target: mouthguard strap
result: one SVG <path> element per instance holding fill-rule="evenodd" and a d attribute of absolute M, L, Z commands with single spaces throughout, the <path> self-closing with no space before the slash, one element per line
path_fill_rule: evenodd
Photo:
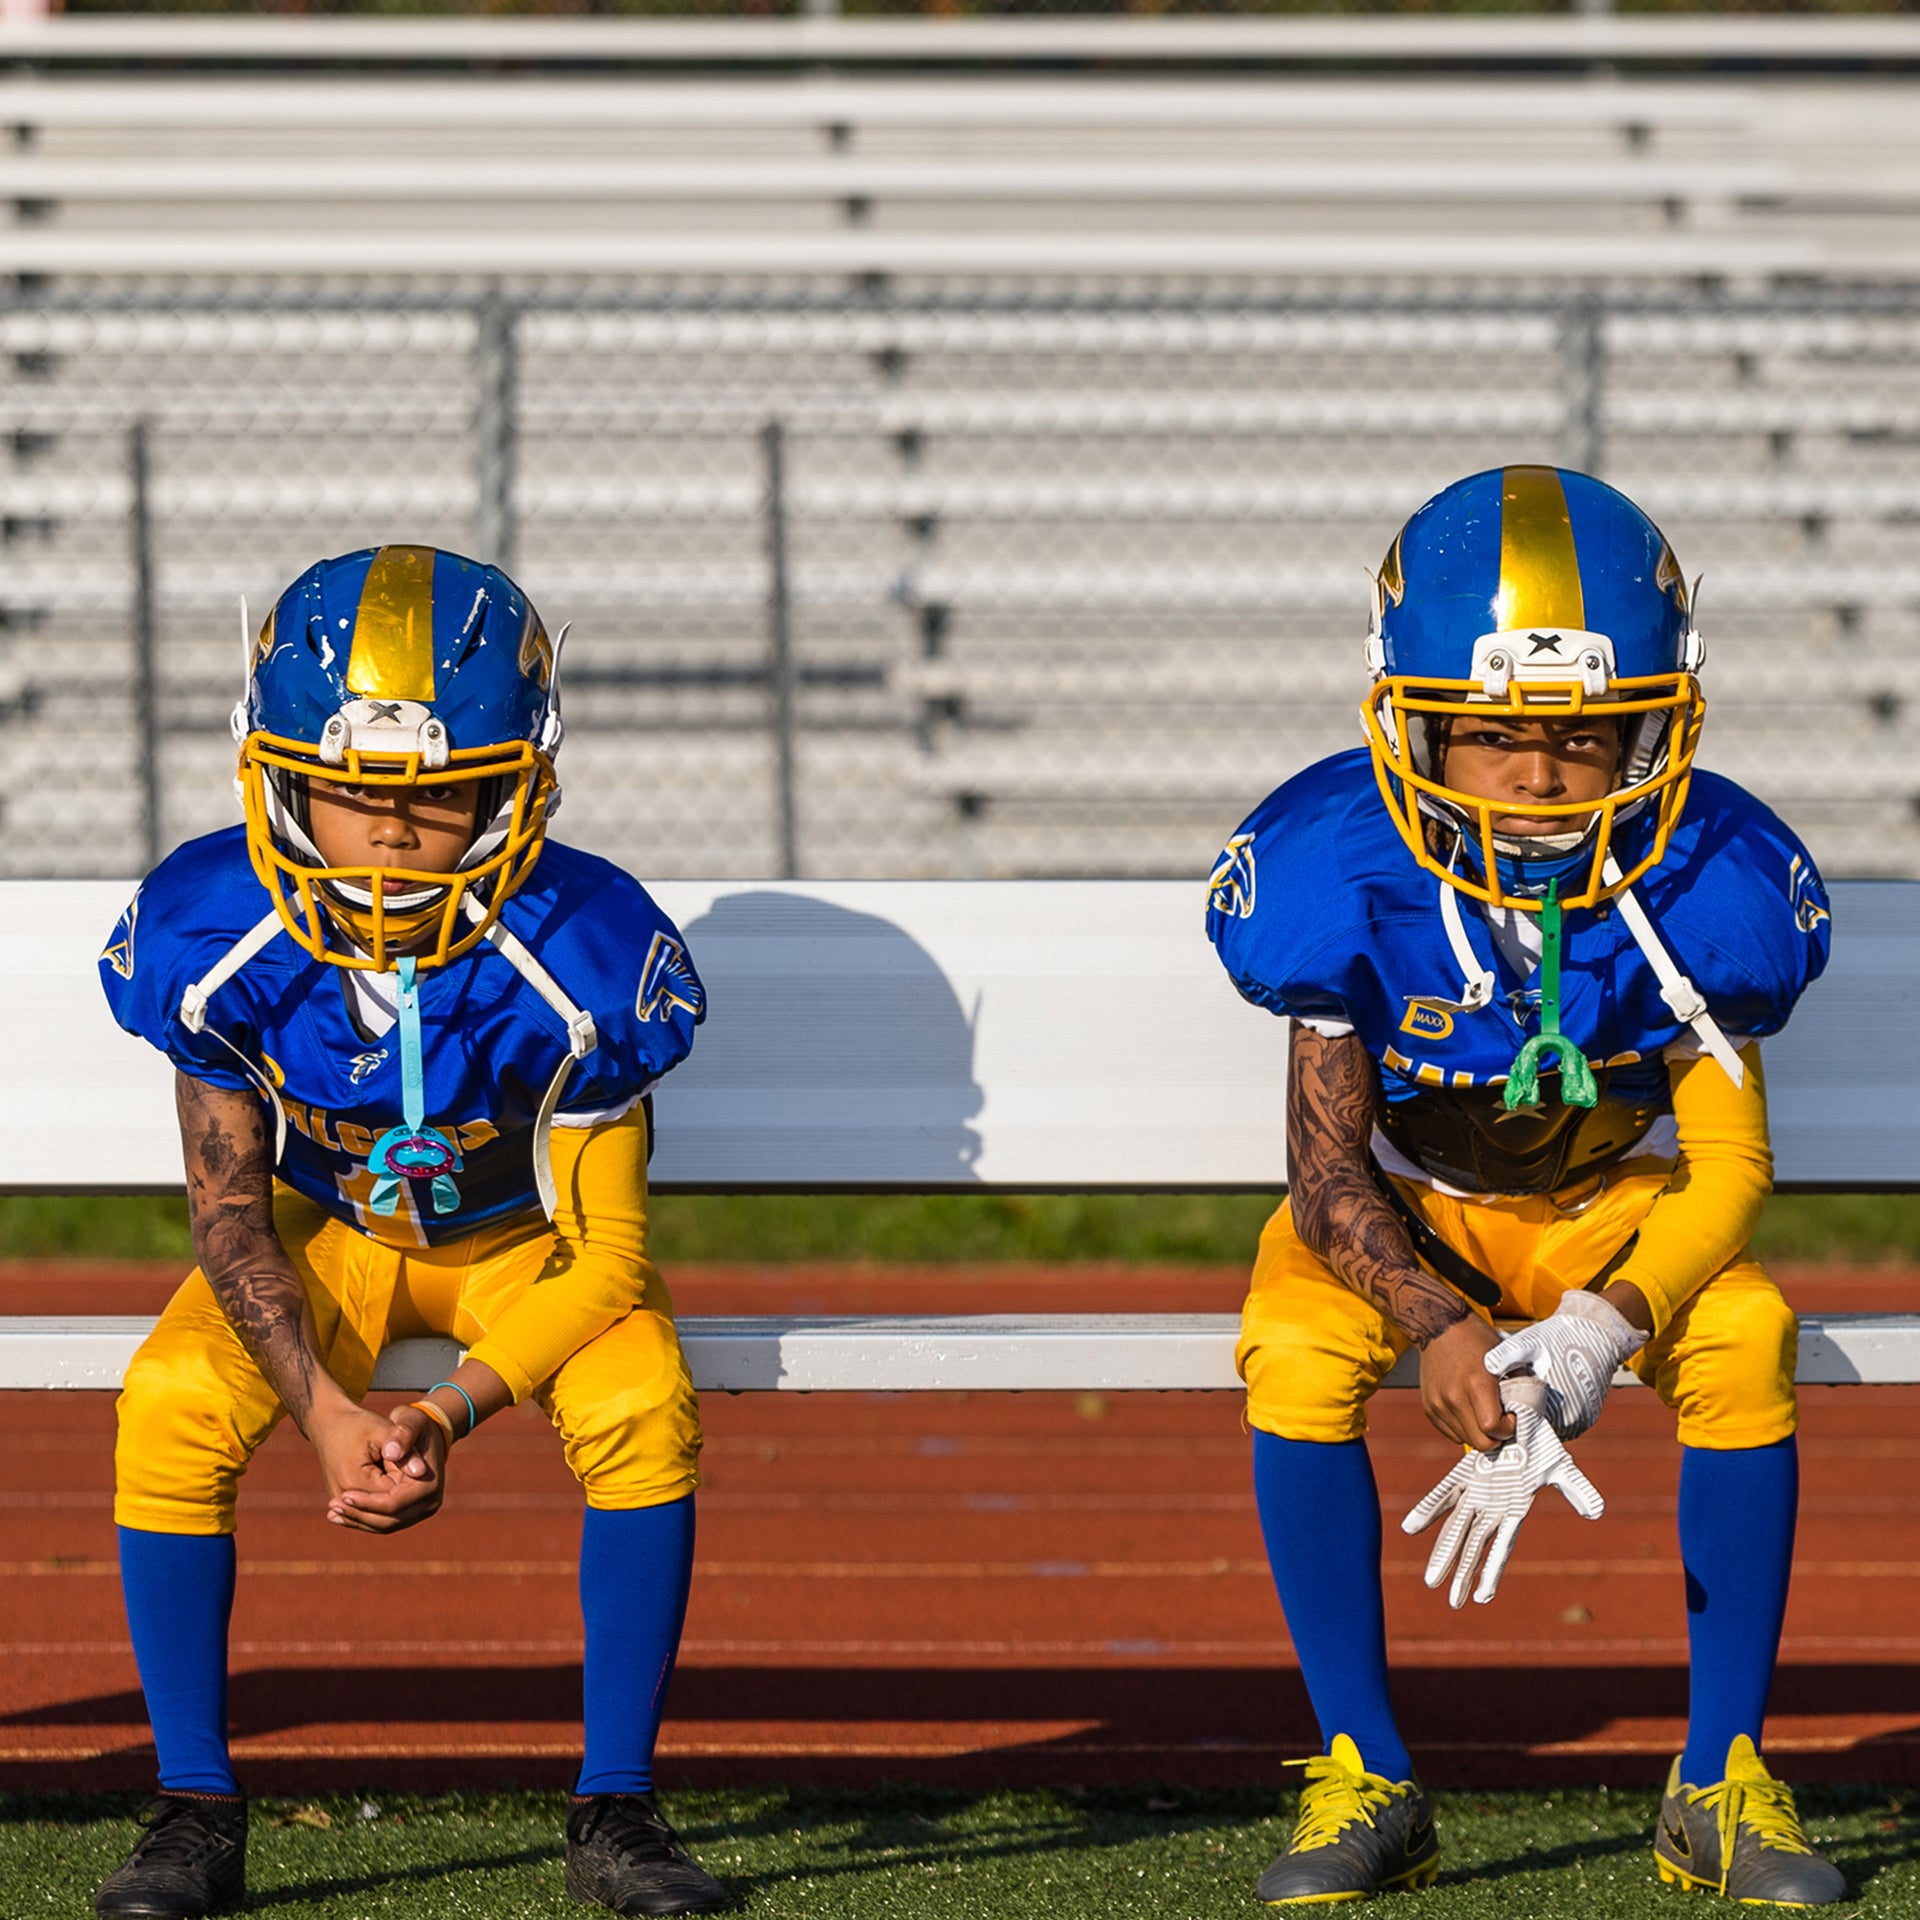
<path fill-rule="evenodd" d="M 1503 1097 L 1507 1112 L 1538 1105 L 1540 1064 L 1549 1053 L 1558 1061 L 1560 1094 L 1563 1104 L 1591 1109 L 1598 1101 L 1598 1085 L 1583 1049 L 1566 1038 L 1560 1026 L 1560 983 L 1563 936 L 1563 911 L 1560 904 L 1558 879 L 1551 879 L 1541 911 L 1542 930 L 1540 1032 L 1526 1040 L 1511 1065 Z"/>
<path fill-rule="evenodd" d="M 417 983 L 417 959 L 405 955 L 397 961 L 397 1021 L 400 1039 L 403 1113 L 404 1125 L 385 1134 L 370 1157 L 369 1167 L 376 1177 L 368 1209 L 385 1217 L 397 1211 L 401 1180 L 409 1175 L 394 1169 L 393 1153 L 416 1142 L 431 1142 L 446 1149 L 449 1165 L 458 1170 L 462 1163 L 456 1147 L 440 1130 L 426 1127 L 425 1117 L 423 1049 Z M 458 1187 L 447 1171 L 432 1175 L 430 1191 L 435 1213 L 445 1215 L 458 1210 Z M 423 1168 L 411 1177 L 425 1177 Z"/>

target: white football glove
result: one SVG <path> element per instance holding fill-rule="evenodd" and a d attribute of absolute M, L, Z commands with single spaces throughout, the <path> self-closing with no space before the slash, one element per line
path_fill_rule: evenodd
<path fill-rule="evenodd" d="M 1569 1442 L 1587 1431 L 1599 1416 L 1616 1369 L 1645 1345 L 1649 1337 L 1597 1294 L 1576 1289 L 1563 1295 L 1553 1315 L 1511 1332 L 1484 1356 L 1487 1370 L 1498 1377 L 1529 1372 L 1547 1388 L 1547 1415 L 1558 1437 Z"/>
<path fill-rule="evenodd" d="M 1448 1602 L 1455 1609 L 1463 1608 L 1476 1565 L 1482 1566 L 1472 1598 L 1481 1605 L 1493 1600 L 1519 1528 L 1541 1488 L 1556 1485 L 1581 1517 L 1598 1520 L 1605 1509 L 1602 1497 L 1573 1461 L 1545 1418 L 1546 1388 L 1531 1376 L 1519 1375 L 1501 1381 L 1501 1401 L 1515 1417 L 1516 1435 L 1492 1454 L 1470 1452 L 1407 1515 L 1401 1525 L 1407 1535 L 1419 1534 L 1443 1514 L 1448 1515 L 1425 1570 L 1425 1585 L 1435 1589 L 1453 1572 Z"/>

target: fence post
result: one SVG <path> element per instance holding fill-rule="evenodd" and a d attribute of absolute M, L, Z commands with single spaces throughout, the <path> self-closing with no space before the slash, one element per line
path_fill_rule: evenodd
<path fill-rule="evenodd" d="M 768 626 L 771 715 L 776 754 L 776 807 L 781 879 L 798 878 L 794 740 L 795 718 L 795 676 L 791 637 L 791 616 L 785 490 L 785 448 L 783 423 L 776 417 L 765 423 L 761 435 L 764 458 L 767 545 L 769 569 Z"/>
<path fill-rule="evenodd" d="M 156 655 L 157 637 L 148 421 L 137 418 L 129 429 L 128 457 L 131 500 L 130 527 L 133 569 L 134 697 L 138 746 L 138 774 L 143 814 L 143 872 L 157 866 L 162 852 L 162 803 L 159 749 L 158 681 Z"/>
<path fill-rule="evenodd" d="M 515 530 L 514 497 L 517 308 L 497 288 L 488 289 L 476 311 L 475 364 L 476 392 L 476 558 L 509 570 L 514 563 Z"/>
<path fill-rule="evenodd" d="M 1603 412 L 1605 385 L 1604 340 L 1604 304 L 1599 294 L 1588 290 L 1571 300 L 1562 314 L 1560 340 L 1563 411 L 1559 463 L 1574 470 L 1598 475 L 1604 457 Z"/>

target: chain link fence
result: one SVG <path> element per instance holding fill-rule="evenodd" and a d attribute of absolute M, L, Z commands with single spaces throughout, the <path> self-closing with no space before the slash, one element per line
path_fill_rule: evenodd
<path fill-rule="evenodd" d="M 1644 502 L 1703 584 L 1710 712 L 1704 757 L 1781 808 L 1835 873 L 1920 875 L 1920 287 L 1739 293 L 1223 283 L 1005 287 L 890 281 L 351 287 L 214 283 L 15 290 L 0 311 L 7 445 L 0 557 L 0 874 L 135 874 L 176 842 L 236 819 L 226 718 L 242 676 L 241 595 L 257 620 L 283 583 L 317 557 L 387 540 L 440 543 L 507 563 L 567 641 L 564 837 L 657 876 L 1197 875 L 1254 800 L 1304 763 L 1356 740 L 1366 576 L 1406 513 L 1451 478 L 1504 461 L 1555 460 L 1600 472 Z"/>

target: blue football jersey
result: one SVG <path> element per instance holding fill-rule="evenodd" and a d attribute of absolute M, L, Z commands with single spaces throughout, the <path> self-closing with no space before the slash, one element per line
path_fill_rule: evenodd
<path fill-rule="evenodd" d="M 491 943 L 418 977 L 426 1119 L 458 1145 L 457 1211 L 438 1215 L 404 1179 L 397 1214 L 376 1221 L 367 1210 L 375 1180 L 366 1163 L 379 1139 L 404 1119 L 399 1031 L 368 1041 L 350 1016 L 346 970 L 312 959 L 282 931 L 212 994 L 203 1031 L 193 1033 L 180 1017 L 182 997 L 271 909 L 238 827 L 187 842 L 151 873 L 122 918 L 99 962 L 102 981 L 117 1023 L 155 1045 L 189 1076 L 233 1090 L 273 1085 L 289 1122 L 279 1177 L 337 1217 L 381 1238 L 439 1244 L 540 1206 L 532 1158 L 539 1104 L 570 1052 L 566 1022 Z M 549 841 L 529 880 L 507 901 L 500 919 L 594 1023 L 598 1042 L 565 1081 L 561 1110 L 587 1114 L 627 1106 L 688 1055 L 706 995 L 679 933 L 638 882 L 605 860 Z"/>
<path fill-rule="evenodd" d="M 1489 1005 L 1463 1012 L 1463 965 L 1451 946 L 1438 895 L 1444 883 L 1418 868 L 1381 802 L 1369 756 L 1361 749 L 1322 760 L 1268 796 L 1232 838 L 1214 873 L 1207 932 L 1240 993 L 1275 1014 L 1349 1022 L 1381 1067 L 1384 1093 L 1394 1101 L 1431 1089 L 1501 1085 L 1522 1042 L 1539 1031 L 1539 982 L 1508 963 L 1476 905 L 1461 901 L 1461 927 L 1478 963 L 1497 983 Z M 1633 888 L 1668 951 L 1699 989 L 1720 1028 L 1735 1039 L 1776 1033 L 1829 957 L 1830 917 L 1822 882 L 1806 849 L 1775 815 L 1731 780 L 1697 771 L 1667 853 Z M 1689 1030 L 1661 997 L 1659 981 L 1618 910 L 1604 907 L 1566 917 L 1561 978 L 1561 1028 L 1598 1065 L 1612 1068 L 1615 1090 L 1664 1098 L 1663 1050 Z M 1621 865 L 1630 867 L 1651 824 L 1644 818 L 1615 829 Z"/>

